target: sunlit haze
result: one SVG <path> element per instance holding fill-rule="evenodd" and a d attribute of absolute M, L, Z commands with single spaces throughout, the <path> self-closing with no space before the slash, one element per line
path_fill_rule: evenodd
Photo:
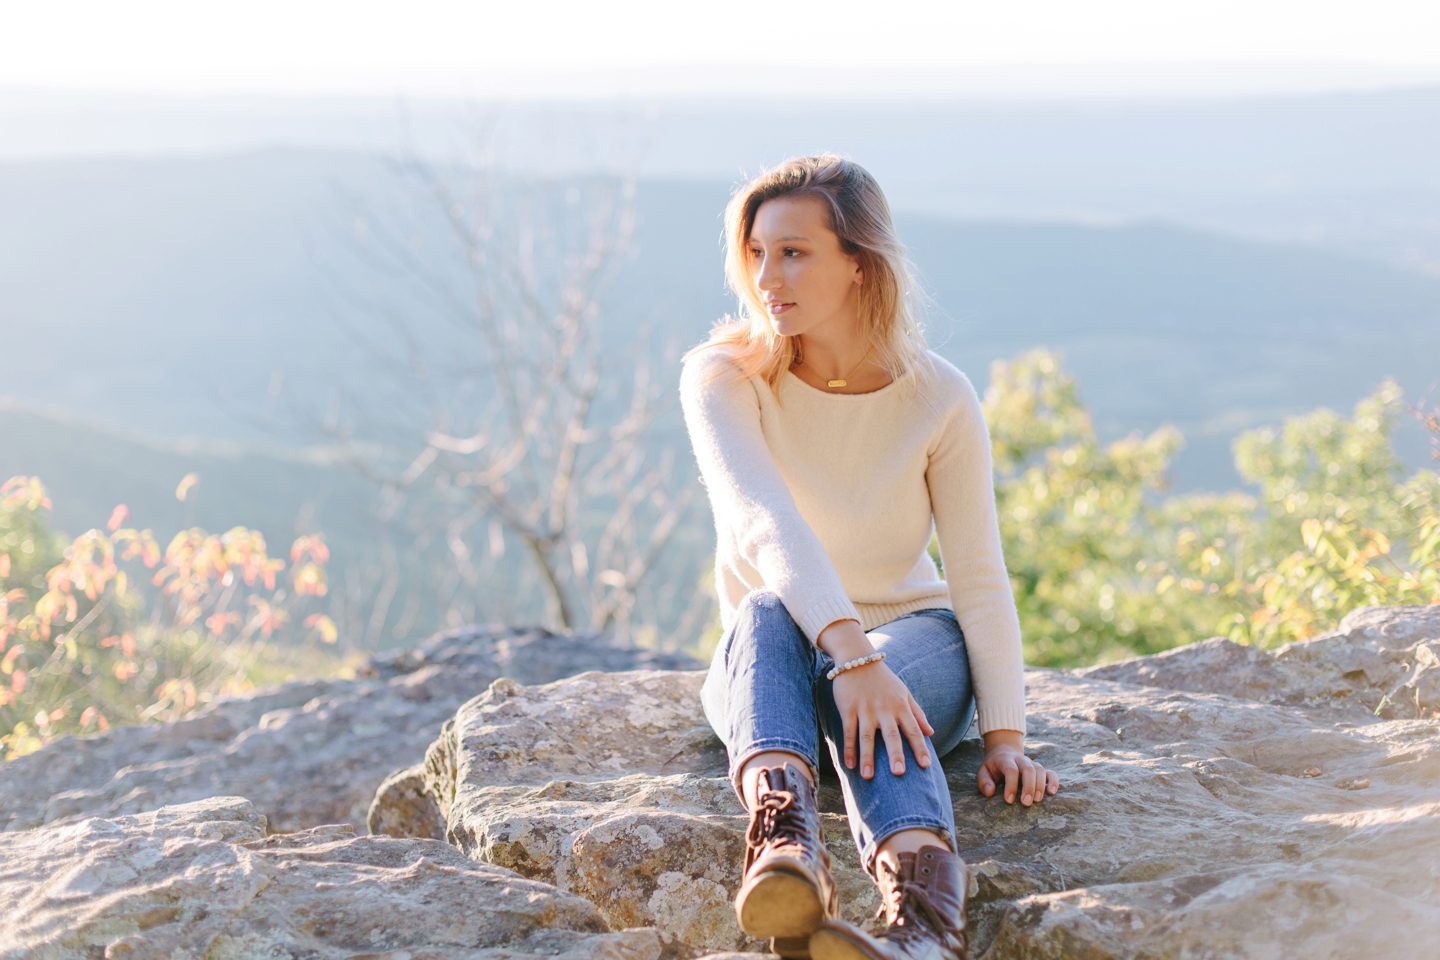
<path fill-rule="evenodd" d="M 256 0 L 247 4 L 200 4 L 175 0 L 60 0 L 44 3 L 6 3 L 0 16 L 0 89 L 178 94 L 427 94 L 513 97 L 730 94 L 918 93 L 1004 95 L 1195 93 L 1364 88 L 1440 80 L 1440 5 L 1426 0 L 1186 0 L 1164 3 L 1153 0 L 1035 0 L 1019 4 L 895 0 L 885 3 L 833 0 L 818 17 L 796 6 L 703 4 L 632 0 L 603 4 L 575 0 L 511 3 L 418 0 L 408 3 Z"/>

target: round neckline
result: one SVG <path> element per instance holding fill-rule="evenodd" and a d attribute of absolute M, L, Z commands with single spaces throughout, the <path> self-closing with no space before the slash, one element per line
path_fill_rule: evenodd
<path fill-rule="evenodd" d="M 785 372 L 785 376 L 793 380 L 808 392 L 823 397 L 844 400 L 857 400 L 876 397 L 895 387 L 901 378 L 894 378 L 887 384 L 875 390 L 862 393 L 832 393 L 814 386 L 801 378 L 788 368 Z"/>

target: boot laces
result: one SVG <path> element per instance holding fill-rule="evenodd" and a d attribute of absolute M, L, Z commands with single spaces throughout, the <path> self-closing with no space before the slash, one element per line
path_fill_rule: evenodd
<path fill-rule="evenodd" d="M 809 838 L 803 819 L 800 815 L 799 799 L 793 791 L 771 789 L 760 795 L 756 806 L 751 812 L 751 818 L 747 833 L 747 848 L 751 855 L 746 860 L 753 861 L 754 856 L 763 846 L 778 840 L 790 840 L 802 844 Z"/>
<path fill-rule="evenodd" d="M 962 928 L 931 902 L 926 884 L 905 878 L 886 863 L 881 863 L 882 867 L 890 874 L 898 900 L 894 920 L 890 922 L 885 936 L 888 942 L 900 944 L 937 936 L 954 941 L 961 941 L 963 936 Z M 885 917 L 887 910 L 883 903 L 877 912 L 877 917 Z"/>

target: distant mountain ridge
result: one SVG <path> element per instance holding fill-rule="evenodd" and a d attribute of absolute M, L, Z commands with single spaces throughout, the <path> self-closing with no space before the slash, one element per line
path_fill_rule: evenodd
<path fill-rule="evenodd" d="M 58 409 L 146 434 L 308 447 L 324 439 L 319 427 L 334 384 L 363 370 L 368 358 L 345 333 L 357 299 L 381 295 L 406 308 L 405 291 L 354 256 L 356 204 L 368 204 L 376 217 L 397 197 L 393 170 L 370 156 L 329 152 L 273 150 L 229 157 L 0 164 L 0 339 L 10 357 L 0 395 L 23 406 Z M 1232 482 L 1227 446 L 1236 431 L 1322 404 L 1346 408 L 1390 374 L 1418 396 L 1440 376 L 1440 279 L 1327 250 L 1240 241 L 1160 224 L 1102 227 L 1039 223 L 965 222 L 900 214 L 899 227 L 934 301 L 928 329 L 932 343 L 983 387 L 991 361 L 1042 344 L 1065 352 L 1107 437 L 1173 420 L 1192 443 L 1176 467 L 1181 485 L 1225 486 Z M 642 181 L 637 252 L 606 307 L 617 344 L 640 322 L 660 324 L 679 348 L 699 340 L 712 320 L 734 306 L 722 287 L 718 218 L 730 188 L 724 182 Z M 0 456 L 15 473 L 24 467 L 14 447 Z"/>
<path fill-rule="evenodd" d="M 116 502 L 126 502 L 136 523 L 166 536 L 189 524 L 219 531 L 240 523 L 262 530 L 276 553 L 297 533 L 323 529 L 335 550 L 335 589 L 359 610 L 378 582 L 430 585 L 432 567 L 382 552 L 375 488 L 322 450 L 334 390 L 373 388 L 384 367 L 354 337 L 366 303 L 381 302 L 422 327 L 441 318 L 404 283 L 357 254 L 357 239 L 405 203 L 393 166 L 374 156 L 334 151 L 274 149 L 226 156 L 0 164 L 0 476 L 39 474 L 55 494 L 54 526 L 73 535 L 105 521 Z M 929 341 L 984 389 L 991 362 L 1040 345 L 1064 352 L 1104 439 L 1173 421 L 1189 441 L 1174 468 L 1176 487 L 1224 489 L 1236 484 L 1228 445 L 1239 431 L 1322 405 L 1346 409 L 1388 375 L 1417 397 L 1440 378 L 1440 278 L 1330 249 L 1243 240 L 1158 222 L 1117 225 L 950 219 L 900 211 L 897 225 L 933 301 L 927 313 Z M 726 181 L 644 180 L 639 183 L 637 246 L 605 304 L 609 349 L 623 351 L 640 326 L 655 325 L 671 343 L 671 362 L 733 304 L 721 281 L 720 214 L 731 190 Z M 710 546 L 707 525 L 694 522 L 676 536 L 672 574 L 682 586 L 699 580 Z M 419 598 L 365 628 L 373 643 L 388 643 L 439 626 Z M 672 405 L 656 436 L 689 464 L 683 428 Z M 436 237 L 415 235 L 428 263 L 447 263 Z M 175 484 L 191 471 L 202 481 L 183 504 L 174 498 Z M 1402 446 L 1417 465 L 1425 450 L 1418 429 Z M 517 576 L 514 556 L 492 559 L 496 577 Z M 475 617 L 503 620 L 515 611 L 486 609 Z"/>
<path fill-rule="evenodd" d="M 193 525 L 218 533 L 237 525 L 261 530 L 272 553 L 282 556 L 295 536 L 320 530 L 345 556 L 370 549 L 372 489 L 328 451 L 251 448 L 235 442 L 166 441 L 56 413 L 28 409 L 0 401 L 0 473 L 39 476 L 46 485 L 54 507 L 48 512 L 54 529 L 72 536 L 104 524 L 117 503 L 129 507 L 131 522 L 164 538 Z M 175 497 L 176 484 L 190 472 L 200 477 L 183 502 Z"/>
<path fill-rule="evenodd" d="M 669 97 L 620 100 L 497 102 L 432 99 L 348 98 L 51 96 L 0 91 L 0 161 L 88 157 L 227 156 L 268 148 L 372 153 L 411 148 L 428 157 L 451 157 L 485 130 L 484 146 L 500 167 L 529 176 L 567 176 L 619 169 L 650 179 L 728 182 L 796 153 L 830 150 L 852 156 L 878 174 L 896 210 L 946 218 L 1011 219 L 1114 224 L 1155 219 L 1251 239 L 1308 243 L 1440 273 L 1440 190 L 1432 159 L 1440 154 L 1440 85 L 1325 93 L 1123 99 L 1081 93 L 1048 100 L 873 96 L 730 98 Z"/>

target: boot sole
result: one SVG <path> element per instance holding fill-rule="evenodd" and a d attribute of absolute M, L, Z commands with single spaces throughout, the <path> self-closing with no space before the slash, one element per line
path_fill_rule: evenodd
<path fill-rule="evenodd" d="M 812 935 L 809 942 L 810 956 L 813 960 L 884 960 L 883 956 L 871 951 L 844 932 L 822 927 Z"/>
<path fill-rule="evenodd" d="M 770 940 L 770 952 L 786 960 L 811 960 L 811 955 L 809 947 L 810 936 L 801 936 L 792 938 L 778 938 Z"/>
<path fill-rule="evenodd" d="M 808 938 L 825 921 L 825 909 L 818 890 L 803 876 L 781 870 L 773 870 L 760 875 L 740 891 L 735 904 L 739 925 L 744 932 L 755 938 L 785 940 Z"/>

